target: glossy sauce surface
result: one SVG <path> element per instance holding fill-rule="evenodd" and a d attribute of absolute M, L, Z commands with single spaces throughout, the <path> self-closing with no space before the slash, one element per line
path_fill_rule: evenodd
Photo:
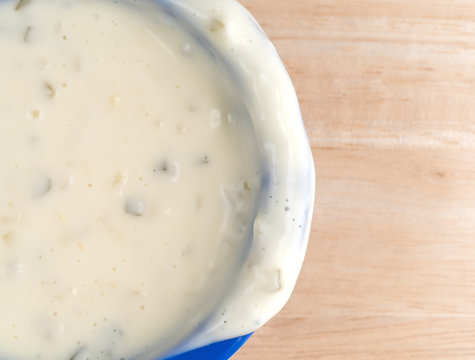
<path fill-rule="evenodd" d="M 178 341 L 201 322 L 226 290 L 229 277 L 236 269 L 245 251 L 259 185 L 259 164 L 249 120 L 227 78 L 204 49 L 151 3 L 138 5 L 133 2 L 45 0 L 0 3 L 0 191 L 0 359 L 126 359 L 160 345 L 162 349 Z"/>

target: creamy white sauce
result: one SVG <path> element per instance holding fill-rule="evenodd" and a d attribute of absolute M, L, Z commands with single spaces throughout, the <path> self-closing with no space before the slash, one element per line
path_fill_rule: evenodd
<path fill-rule="evenodd" d="M 216 341 L 252 332 L 268 320 L 285 304 L 294 286 L 305 252 L 313 203 L 313 168 L 292 86 L 272 46 L 262 35 L 244 9 L 233 0 L 182 0 L 158 2 L 123 0 L 26 0 L 0 1 L 0 199 L 0 357 L 12 360 L 34 359 L 63 360 L 150 358 L 173 348 L 178 352 Z"/>
<path fill-rule="evenodd" d="M 0 10 L 0 78 L 0 164 L 1 168 L 0 245 L 0 352 L 9 358 L 69 359 L 83 347 L 92 359 L 134 356 L 164 339 L 172 343 L 174 330 L 185 333 L 203 319 L 218 294 L 243 248 L 252 215 L 253 199 L 258 186 L 257 161 L 247 153 L 252 142 L 247 141 L 246 119 L 238 113 L 239 103 L 232 98 L 207 54 L 195 42 L 159 13 L 152 16 L 147 15 L 144 8 L 102 1 L 40 1 L 36 0 L 15 11 L 15 3 L 5 2 Z"/>

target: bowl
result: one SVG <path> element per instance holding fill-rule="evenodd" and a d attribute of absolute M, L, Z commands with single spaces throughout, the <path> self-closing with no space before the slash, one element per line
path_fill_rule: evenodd
<path fill-rule="evenodd" d="M 258 161 L 257 199 L 252 212 L 247 210 L 245 230 L 240 229 L 238 243 L 246 233 L 245 245 L 236 253 L 228 251 L 223 259 L 231 259 L 225 267 L 226 276 L 229 269 L 235 270 L 230 277 L 216 276 L 219 281 L 205 301 L 193 303 L 193 308 L 186 313 L 181 306 L 177 312 L 184 318 L 183 324 L 174 318 L 162 334 L 155 336 L 155 331 L 142 334 L 147 338 L 146 353 L 133 358 L 148 360 L 156 358 L 171 360 L 200 359 L 227 359 L 248 339 L 250 335 L 280 311 L 290 297 L 298 277 L 306 251 L 313 209 L 315 178 L 312 155 L 302 119 L 296 94 L 290 79 L 274 47 L 249 12 L 235 0 L 151 0 L 150 4 L 158 7 L 164 24 L 184 31 L 192 41 L 192 45 L 204 50 L 219 75 L 223 78 L 224 87 L 229 87 L 239 103 L 237 119 L 246 120 L 252 128 L 251 139 L 242 139 L 241 149 L 252 142 L 253 155 Z M 58 348 L 71 344 L 58 336 L 65 331 L 61 322 L 48 320 L 53 329 L 44 336 L 49 339 L 56 336 Z M 145 210 L 143 201 L 126 199 L 125 212 L 133 216 L 129 220 L 142 216 Z M 28 18 L 35 18 L 34 1 L 18 0 L 14 9 Z M 88 341 L 81 343 L 74 340 L 76 349 L 71 358 L 78 360 L 89 357 Z M 23 47 L 35 38 L 35 32 L 29 23 L 21 24 Z M 41 97 L 56 99 L 57 91 L 47 80 L 43 80 Z M 111 325 L 112 344 L 118 344 L 124 326 Z M 50 177 L 42 176 L 40 194 L 48 194 L 52 188 Z M 117 306 L 118 313 L 122 312 L 122 306 L 107 297 L 103 302 L 104 307 Z M 33 110 L 28 113 L 31 121 L 41 119 L 42 111 Z M 111 96 L 107 104 L 118 106 L 121 97 Z M 58 40 L 63 44 L 74 37 L 62 33 Z M 38 69 L 47 71 L 49 64 L 40 59 Z M 133 0 L 122 0 L 131 8 L 140 6 Z M 14 264 L 13 270 L 23 277 L 24 269 Z M 100 48 L 108 54 L 110 41 Z M 139 157 L 144 156 L 144 147 L 138 145 Z M 73 67 L 78 73 L 81 67 L 78 59 Z M 60 22 L 56 31 L 58 35 L 65 23 Z M 245 182 L 239 184 L 241 191 L 247 191 Z M 225 224 L 243 224 L 240 219 Z M 77 289 L 72 288 L 71 296 L 77 295 Z M 65 188 L 73 183 L 68 180 L 64 182 Z M 96 337 L 95 332 L 84 332 L 92 337 Z M 78 40 L 83 40 L 84 33 L 79 33 Z M 237 212 L 232 212 L 234 219 L 238 219 Z M 149 348 L 157 339 L 156 348 Z M 95 14 L 93 21 L 99 20 L 99 15 Z M 126 326 L 137 320 L 135 316 Z M 142 140 L 145 133 L 135 138 Z M 104 162 L 99 162 L 99 168 L 104 167 Z M 131 334 L 141 339 L 138 332 Z M 169 171 L 167 162 L 163 171 Z M 126 13 L 122 19 L 127 19 L 130 14 Z M 73 4 L 65 0 L 66 7 Z M 90 182 L 85 188 L 93 188 Z M 106 356 L 113 357 L 111 350 Z M 134 72 L 133 77 L 141 78 Z M 130 33 L 120 33 L 125 37 Z M 112 63 L 105 62 L 107 68 Z"/>
<path fill-rule="evenodd" d="M 249 338 L 251 334 L 247 335 L 236 338 L 214 343 L 209 345 L 180 354 L 166 358 L 165 360 L 211 360 L 209 359 L 218 360 L 226 360 L 230 358 Z"/>

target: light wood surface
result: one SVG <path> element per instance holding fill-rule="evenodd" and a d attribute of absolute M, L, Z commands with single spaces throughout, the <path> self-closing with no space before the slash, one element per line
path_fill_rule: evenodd
<path fill-rule="evenodd" d="M 273 320 L 257 332 L 233 358 L 237 360 L 267 360 L 316 359 L 321 360 L 400 359 L 430 360 L 447 359 L 475 359 L 475 0 L 242 0 L 243 4 L 253 13 L 276 46 L 295 84 L 315 159 L 317 179 L 316 209 L 306 261 L 296 289 L 286 308 Z"/>

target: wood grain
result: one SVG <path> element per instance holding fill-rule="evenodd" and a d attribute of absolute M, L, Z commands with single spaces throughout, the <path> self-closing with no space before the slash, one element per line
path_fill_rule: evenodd
<path fill-rule="evenodd" d="M 253 13 L 276 46 L 295 84 L 316 163 L 317 183 L 316 209 L 307 256 L 296 290 L 286 308 L 273 320 L 257 332 L 235 356 L 235 360 L 267 360 L 314 359 L 331 360 L 396 359 L 436 360 L 441 359 L 475 359 L 475 1 L 466 0 L 241 0 L 243 4 Z"/>

